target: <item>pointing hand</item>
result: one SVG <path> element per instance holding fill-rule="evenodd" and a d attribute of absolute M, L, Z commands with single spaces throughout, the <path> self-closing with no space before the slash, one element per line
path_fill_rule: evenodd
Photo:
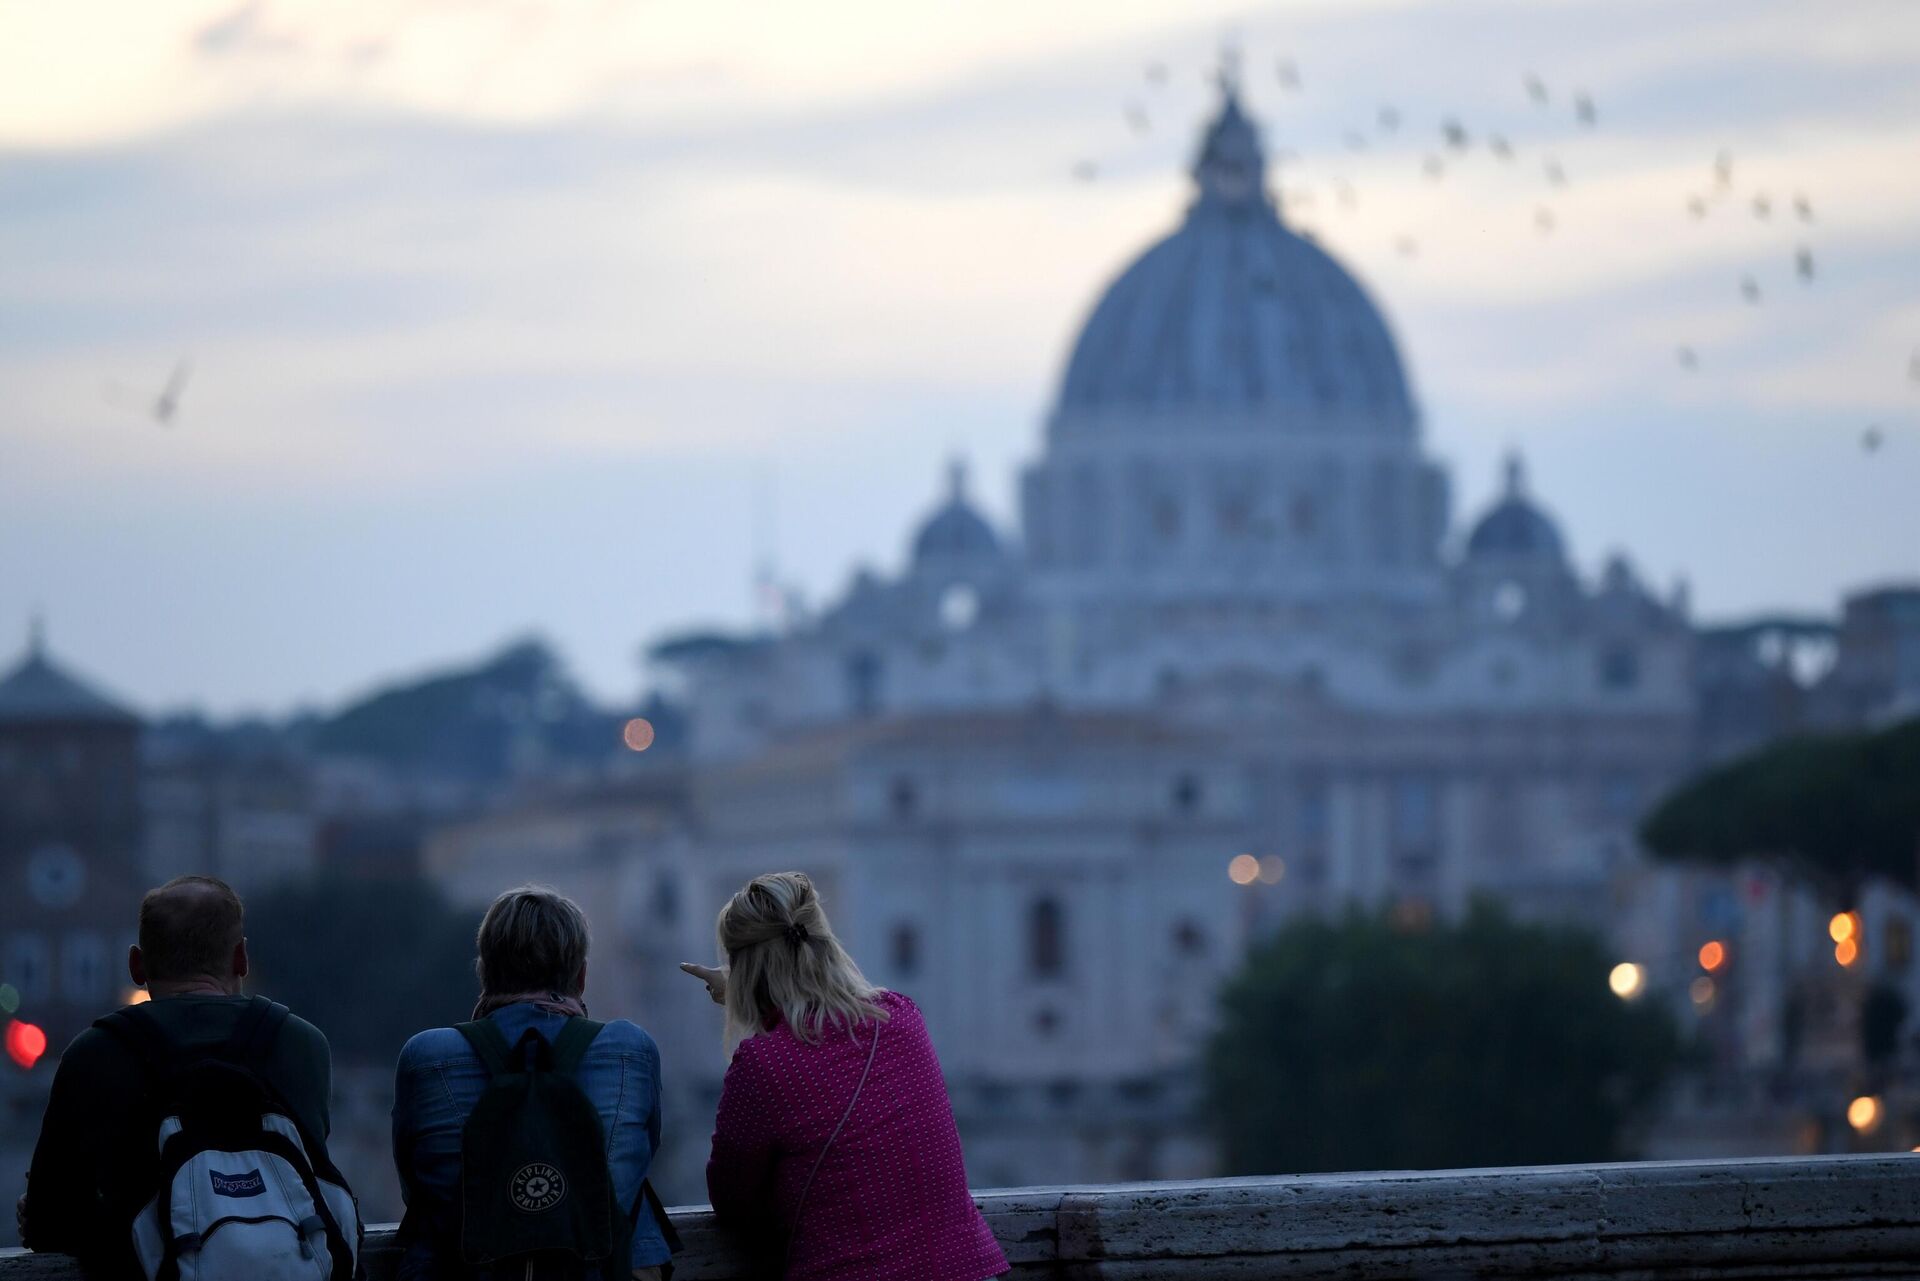
<path fill-rule="evenodd" d="M 712 968 L 690 963 L 682 963 L 679 968 L 684 972 L 704 982 L 711 998 L 715 1004 L 725 1004 L 728 972 L 725 968 Z"/>

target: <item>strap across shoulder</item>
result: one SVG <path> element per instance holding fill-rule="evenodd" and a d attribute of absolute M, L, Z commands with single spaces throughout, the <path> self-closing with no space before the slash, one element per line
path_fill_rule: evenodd
<path fill-rule="evenodd" d="M 556 1073 L 570 1076 L 574 1074 L 587 1049 L 605 1026 L 603 1023 L 580 1017 L 569 1017 L 553 1044 L 553 1068 Z"/>
<path fill-rule="evenodd" d="M 507 1075 L 511 1070 L 508 1063 L 510 1048 L 499 1028 L 492 1019 L 480 1019 L 456 1025 L 456 1030 L 461 1033 L 472 1047 L 490 1077 Z"/>

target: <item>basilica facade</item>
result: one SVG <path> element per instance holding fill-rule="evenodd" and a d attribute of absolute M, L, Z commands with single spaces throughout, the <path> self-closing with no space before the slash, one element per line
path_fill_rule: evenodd
<path fill-rule="evenodd" d="M 1520 912 L 1608 926 L 1609 884 L 1635 856 L 1632 829 L 1646 802 L 1684 771 L 1693 750 L 1692 632 L 1683 595 L 1656 596 L 1619 555 L 1585 577 L 1515 457 L 1493 506 L 1458 524 L 1444 467 L 1426 450 L 1417 403 L 1384 315 L 1347 269 L 1285 222 L 1268 191 L 1259 133 L 1229 88 L 1199 145 L 1186 217 L 1106 287 L 1074 342 L 1036 458 L 1020 478 L 1020 530 L 996 529 L 973 504 L 957 464 L 897 577 L 861 576 L 827 609 L 767 635 L 685 637 L 653 652 L 691 716 L 691 831 L 673 862 L 695 923 L 753 873 L 781 866 L 808 869 L 873 981 L 909 992 L 924 1007 L 951 1078 L 976 1183 L 1118 1179 L 1211 1173 L 1207 1144 L 1191 1119 L 1193 1073 L 1218 983 L 1260 931 L 1294 913 L 1380 906 L 1418 922 L 1490 893 Z"/>

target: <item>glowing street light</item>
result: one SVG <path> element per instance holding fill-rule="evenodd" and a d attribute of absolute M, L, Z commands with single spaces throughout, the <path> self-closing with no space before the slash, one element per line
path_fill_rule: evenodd
<path fill-rule="evenodd" d="M 1717 972 L 1727 961 L 1727 947 L 1719 940 L 1710 940 L 1699 949 L 1698 958 L 1701 968 L 1710 973 Z"/>
<path fill-rule="evenodd" d="M 1829 921 L 1828 931 L 1831 939 L 1837 944 L 1856 939 L 1859 932 L 1860 921 L 1857 913 L 1849 911 L 1835 914 Z"/>
<path fill-rule="evenodd" d="M 1844 967 L 1851 967 L 1858 961 L 1860 952 L 1859 945 L 1854 938 L 1850 937 L 1838 941 L 1835 945 L 1834 952 L 1837 963 Z"/>
<path fill-rule="evenodd" d="M 7 1055 L 23 1070 L 31 1070 L 47 1050 L 48 1040 L 45 1031 L 36 1025 L 16 1018 L 8 1023 L 4 1037 L 4 1044 Z"/>
<path fill-rule="evenodd" d="M 1234 857 L 1229 863 L 1228 874 L 1233 883 L 1243 886 L 1251 885 L 1261 874 L 1260 860 L 1250 854 L 1243 854 Z"/>
<path fill-rule="evenodd" d="M 1689 997 L 1698 1010 L 1704 1014 L 1711 1006 L 1716 996 L 1716 985 L 1712 979 L 1703 975 L 1694 979 L 1689 987 Z"/>
<path fill-rule="evenodd" d="M 1270 885 L 1280 883 L 1286 872 L 1285 861 L 1276 855 L 1268 855 L 1259 860 L 1258 880 L 1263 884 Z"/>
<path fill-rule="evenodd" d="M 650 721 L 643 717 L 635 717 L 626 722 L 622 734 L 624 745 L 633 752 L 645 752 L 655 741 L 655 730 Z"/>
<path fill-rule="evenodd" d="M 1632 1000 L 1643 991 L 1645 983 L 1645 972 L 1643 966 L 1630 962 L 1622 962 L 1613 967 L 1609 975 L 1608 982 L 1610 990 L 1617 996 L 1624 1000 Z"/>
<path fill-rule="evenodd" d="M 1874 1096 L 1858 1096 L 1850 1102 L 1847 1109 L 1847 1121 L 1856 1132 L 1863 1134 L 1869 1133 L 1877 1127 L 1881 1119 L 1882 1109 L 1880 1100 Z"/>

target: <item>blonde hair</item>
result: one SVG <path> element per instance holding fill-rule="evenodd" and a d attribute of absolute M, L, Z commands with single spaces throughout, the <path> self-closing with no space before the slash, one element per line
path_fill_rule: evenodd
<path fill-rule="evenodd" d="M 872 999 L 881 991 L 868 981 L 832 932 L 817 892 L 806 874 L 784 871 L 756 877 L 734 895 L 717 917 L 717 941 L 729 970 L 726 988 L 724 1045 L 729 1057 L 741 1041 L 771 1026 L 775 1016 L 783 1017 L 797 1038 L 809 1043 L 817 1042 L 827 1027 L 850 1029 L 867 1020 L 885 1021 L 889 1013 Z"/>

